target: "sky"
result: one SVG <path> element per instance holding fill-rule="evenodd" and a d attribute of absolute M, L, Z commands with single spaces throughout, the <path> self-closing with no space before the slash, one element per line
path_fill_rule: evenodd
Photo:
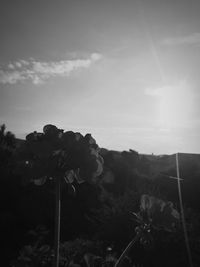
<path fill-rule="evenodd" d="M 200 92 L 199 88 L 200 80 L 200 0 L 187 0 L 89 0 L 0 0 L 0 33 L 1 37 L 0 48 L 0 124 L 6 123 L 7 130 L 12 131 L 18 138 L 24 138 L 29 133 L 35 130 L 41 132 L 45 124 L 53 124 L 62 129 L 75 131 L 83 134 L 90 133 L 96 140 L 100 147 L 116 150 L 126 150 L 133 149 L 140 153 L 169 154 L 178 152 L 193 153 L 200 153 Z"/>

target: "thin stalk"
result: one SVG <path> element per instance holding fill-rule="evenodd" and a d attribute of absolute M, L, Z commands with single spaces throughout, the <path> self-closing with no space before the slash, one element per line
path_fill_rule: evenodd
<path fill-rule="evenodd" d="M 137 242 L 141 235 L 142 234 L 137 234 L 134 239 L 130 242 L 121 255 L 115 264 L 115 266 L 113 267 L 120 267 L 120 266 L 126 255 L 126 253 L 127 255 L 129 251 L 133 245 Z"/>
<path fill-rule="evenodd" d="M 178 181 L 177 179 L 178 185 L 178 190 L 180 206 L 181 219 L 182 221 L 184 235 L 186 247 L 188 256 L 189 266 L 192 267 L 193 267 L 192 257 L 190 248 L 188 235 L 187 231 L 185 218 L 183 204 L 181 188 L 180 178 L 179 161 L 178 152 L 176 155 L 176 163 L 177 175 Z"/>
<path fill-rule="evenodd" d="M 60 177 L 57 177 L 56 179 L 55 194 L 56 192 L 55 201 L 56 202 L 55 209 L 55 245 L 54 243 L 55 248 L 54 265 L 54 267 L 59 267 L 59 257 L 60 239 L 60 225 L 61 207 L 61 182 Z"/>

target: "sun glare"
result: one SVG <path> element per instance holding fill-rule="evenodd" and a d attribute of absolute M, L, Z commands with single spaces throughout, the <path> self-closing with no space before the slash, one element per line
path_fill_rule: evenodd
<path fill-rule="evenodd" d="M 180 82 L 179 84 L 171 86 L 165 86 L 161 88 L 157 89 L 155 95 L 157 95 L 159 99 L 159 123 L 162 129 L 170 130 L 176 128 L 181 127 L 185 127 L 188 125 L 193 107 L 193 96 L 191 91 L 186 83 L 187 82 Z"/>

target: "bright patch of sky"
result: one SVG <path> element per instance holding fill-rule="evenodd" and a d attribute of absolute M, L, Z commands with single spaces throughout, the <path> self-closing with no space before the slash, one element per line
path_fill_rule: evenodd
<path fill-rule="evenodd" d="M 0 30 L 1 34 L 0 53 L 0 123 L 5 123 L 8 130 L 13 131 L 19 138 L 24 138 L 27 133 L 34 130 L 41 131 L 44 125 L 48 123 L 54 124 L 66 130 L 72 130 L 84 133 L 90 132 L 101 147 L 118 150 L 134 149 L 141 153 L 154 153 L 159 154 L 181 152 L 200 153 L 199 135 L 200 131 L 200 110 L 199 106 L 200 98 L 199 84 L 200 52 L 200 2 L 179 0 L 174 1 L 146 0 L 141 1 L 127 0 L 90 0 L 48 0 L 20 1 L 2 0 L 0 12 Z"/>

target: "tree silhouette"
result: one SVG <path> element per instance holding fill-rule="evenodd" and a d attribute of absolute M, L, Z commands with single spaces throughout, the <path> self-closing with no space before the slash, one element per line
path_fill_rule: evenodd
<path fill-rule="evenodd" d="M 60 231 L 60 223 L 61 189 L 60 191 L 61 184 L 61 180 L 65 180 L 70 186 L 74 179 L 79 183 L 85 182 L 90 183 L 97 183 L 100 175 L 103 170 L 103 160 L 99 153 L 99 148 L 94 138 L 89 134 L 83 135 L 79 133 L 75 133 L 71 131 L 64 132 L 64 130 L 60 129 L 53 125 L 45 125 L 43 129 L 43 133 L 34 132 L 27 135 L 26 140 L 19 150 L 19 164 L 21 172 L 21 175 L 38 185 L 44 184 L 47 179 L 54 179 L 55 183 L 56 204 L 55 221 L 55 266 L 59 266 L 59 253 Z"/>
<path fill-rule="evenodd" d="M 12 168 L 9 168 L 9 167 L 11 163 L 11 159 L 15 148 L 16 142 L 15 136 L 9 131 L 6 132 L 6 128 L 5 124 L 4 124 L 0 126 L 0 166 L 1 178 L 4 179 L 8 176 L 8 174 Z"/>

